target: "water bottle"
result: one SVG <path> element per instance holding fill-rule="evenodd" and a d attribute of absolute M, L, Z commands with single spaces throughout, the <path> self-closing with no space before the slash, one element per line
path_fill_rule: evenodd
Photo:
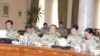
<path fill-rule="evenodd" d="M 25 35 L 22 41 L 23 46 L 24 45 L 28 45 L 29 39 L 28 41 L 29 37 L 26 35 Z"/>
<path fill-rule="evenodd" d="M 81 43 L 81 52 L 88 52 L 89 50 L 89 49 L 84 39 Z"/>

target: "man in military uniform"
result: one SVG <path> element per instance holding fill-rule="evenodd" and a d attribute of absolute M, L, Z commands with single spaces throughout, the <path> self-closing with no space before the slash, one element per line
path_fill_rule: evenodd
<path fill-rule="evenodd" d="M 32 26 L 33 25 L 27 25 L 26 28 L 26 32 L 24 33 L 24 37 L 22 39 L 23 42 L 27 42 L 28 40 L 28 42 L 33 41 L 38 41 L 39 39 L 38 35 L 37 34 L 34 30 Z"/>
<path fill-rule="evenodd" d="M 8 19 L 5 23 L 5 27 L 7 32 L 6 35 L 8 38 L 15 39 L 19 39 L 19 35 L 20 35 L 17 30 L 13 28 L 13 21 L 9 20 Z"/>
<path fill-rule="evenodd" d="M 87 40 L 84 41 L 88 44 L 86 45 L 93 46 L 100 46 L 100 41 L 99 37 L 93 36 L 92 35 L 91 39 Z"/>
<path fill-rule="evenodd" d="M 36 22 L 33 22 L 32 25 L 33 29 L 37 32 L 41 31 L 40 30 L 36 25 Z"/>
<path fill-rule="evenodd" d="M 42 27 L 40 31 L 41 33 L 45 33 L 49 32 L 49 28 L 47 23 L 44 23 L 43 25 L 43 29 Z"/>
<path fill-rule="evenodd" d="M 60 37 L 60 34 L 57 32 L 56 31 L 57 28 L 56 25 L 51 25 L 50 28 L 50 32 L 46 33 L 43 37 L 42 40 L 43 43 L 50 43 L 54 44 L 56 40 Z"/>
<path fill-rule="evenodd" d="M 85 41 L 87 44 L 88 45 L 91 47 L 95 47 L 100 46 L 100 41 L 99 37 L 94 36 L 93 34 L 93 30 L 91 28 L 87 28 L 86 30 L 85 28 Z"/>
<path fill-rule="evenodd" d="M 61 34 L 67 34 L 67 31 L 66 26 L 65 28 L 63 22 L 59 22 L 59 28 L 56 30 Z"/>
<path fill-rule="evenodd" d="M 73 25 L 71 28 L 71 34 L 69 34 L 66 40 L 67 44 L 72 44 L 73 46 L 79 44 L 80 44 L 83 39 L 83 36 L 82 35 L 78 33 L 78 26 L 77 25 Z"/>

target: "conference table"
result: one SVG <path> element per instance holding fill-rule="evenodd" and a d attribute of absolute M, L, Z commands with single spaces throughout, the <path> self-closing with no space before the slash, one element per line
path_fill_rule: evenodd
<path fill-rule="evenodd" d="M 0 43 L 0 56 L 92 56 L 88 53 L 86 53 L 76 52 L 72 50 L 65 50 L 57 48 L 41 47 L 34 46 L 22 45 L 8 44 L 4 43 Z"/>

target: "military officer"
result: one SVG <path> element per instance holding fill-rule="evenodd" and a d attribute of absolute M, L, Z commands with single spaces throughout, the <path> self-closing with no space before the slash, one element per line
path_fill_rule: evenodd
<path fill-rule="evenodd" d="M 93 47 L 100 46 L 100 41 L 99 37 L 94 36 L 93 34 L 93 30 L 91 28 L 87 28 L 86 30 L 85 28 L 85 41 L 88 46 Z"/>
<path fill-rule="evenodd" d="M 82 35 L 78 33 L 78 26 L 77 25 L 73 25 L 71 28 L 71 34 L 69 34 L 66 40 L 67 44 L 71 44 L 73 46 L 79 44 L 80 44 L 83 39 L 82 38 L 83 36 Z"/>
<path fill-rule="evenodd" d="M 44 35 L 42 39 L 42 42 L 45 43 L 50 43 L 54 44 L 57 39 L 59 38 L 60 34 L 57 32 L 56 31 L 57 28 L 56 25 L 51 25 L 50 28 L 50 32 L 49 32 L 45 34 Z"/>
<path fill-rule="evenodd" d="M 41 33 L 45 33 L 49 32 L 49 28 L 47 23 L 44 23 L 43 25 L 43 29 L 42 27 L 40 31 Z"/>
<path fill-rule="evenodd" d="M 33 28 L 37 33 L 41 30 L 36 26 L 36 22 L 33 22 L 32 25 Z"/>
<path fill-rule="evenodd" d="M 56 30 L 61 34 L 67 34 L 67 31 L 66 26 L 65 28 L 63 22 L 59 22 L 59 28 Z"/>
<path fill-rule="evenodd" d="M 19 39 L 19 35 L 20 35 L 17 30 L 13 28 L 13 21 L 9 20 L 8 19 L 5 23 L 5 27 L 7 32 L 6 35 L 8 37 L 12 39 Z"/>
<path fill-rule="evenodd" d="M 33 41 L 38 41 L 39 38 L 37 34 L 33 28 L 32 25 L 28 24 L 30 25 L 26 25 L 26 33 L 25 31 L 24 36 L 22 40 L 24 42 L 30 41 L 28 42 Z"/>

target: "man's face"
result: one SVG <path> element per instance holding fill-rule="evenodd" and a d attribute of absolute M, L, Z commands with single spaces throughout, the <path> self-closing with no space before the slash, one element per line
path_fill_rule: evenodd
<path fill-rule="evenodd" d="M 47 28 L 47 25 L 44 25 L 44 28 Z"/>
<path fill-rule="evenodd" d="M 33 27 L 37 25 L 36 24 L 34 21 L 32 24 Z"/>
<path fill-rule="evenodd" d="M 56 32 L 56 27 L 55 26 L 51 26 L 50 29 L 50 33 L 53 34 Z"/>
<path fill-rule="evenodd" d="M 32 28 L 28 28 L 26 29 L 27 33 L 31 34 L 33 31 L 33 29 Z"/>
<path fill-rule="evenodd" d="M 85 31 L 85 36 L 87 39 L 91 38 L 92 34 L 89 33 Z"/>
<path fill-rule="evenodd" d="M 59 24 L 59 27 L 62 28 L 63 26 L 63 24 Z"/>
<path fill-rule="evenodd" d="M 72 28 L 71 30 L 71 34 L 75 35 L 79 32 L 74 28 Z"/>
<path fill-rule="evenodd" d="M 6 29 L 10 29 L 14 26 L 9 22 L 7 22 L 5 25 Z"/>

